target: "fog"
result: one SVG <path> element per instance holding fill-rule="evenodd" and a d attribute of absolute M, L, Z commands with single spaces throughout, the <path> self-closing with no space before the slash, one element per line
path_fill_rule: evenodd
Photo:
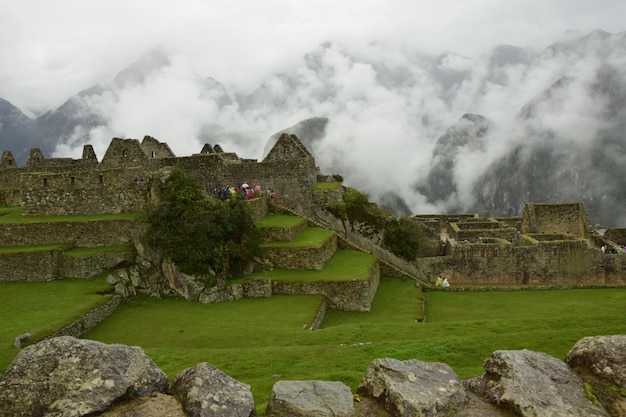
<path fill-rule="evenodd" d="M 83 145 L 90 142 L 101 159 L 112 137 L 142 138 L 146 134 L 168 143 L 179 157 L 198 152 L 204 143 L 218 144 L 242 157 L 261 159 L 269 135 L 311 117 L 328 117 L 326 136 L 311 149 L 324 172 L 342 174 L 348 184 L 364 190 L 376 200 L 389 190 L 400 194 L 414 212 L 444 211 L 451 206 L 471 207 L 475 180 L 514 145 L 546 140 L 547 134 L 556 146 L 593 146 L 591 140 L 607 125 L 607 95 L 593 93 L 599 67 L 626 68 L 622 17 L 626 15 L 626 3 L 615 1 L 452 1 L 402 1 L 333 2 L 325 0 L 307 2 L 267 1 L 164 2 L 112 1 L 97 4 L 80 0 L 0 2 L 0 95 L 32 118 L 59 107 L 69 98 L 96 84 L 104 90 L 76 98 L 76 111 L 102 118 L 97 127 L 81 127 L 59 140 L 53 156 L 80 157 Z M 430 202 L 410 188 L 424 179 L 433 164 L 432 151 L 437 139 L 466 113 L 480 114 L 491 120 L 493 129 L 479 148 L 464 147 L 457 155 L 453 176 L 457 191 L 446 202 Z M 140 78 L 122 83 L 115 75 L 140 58 L 154 51 L 167 62 L 142 68 Z M 595 35 L 580 41 L 581 37 L 596 29 L 611 31 L 614 36 Z M 616 77 L 626 80 L 620 68 Z"/>

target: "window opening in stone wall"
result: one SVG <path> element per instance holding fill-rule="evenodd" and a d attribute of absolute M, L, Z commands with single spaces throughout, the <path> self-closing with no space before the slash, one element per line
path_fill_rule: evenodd
<path fill-rule="evenodd" d="M 495 249 L 493 251 L 493 257 L 497 257 L 498 255 L 498 251 L 499 250 Z"/>
<path fill-rule="evenodd" d="M 152 150 L 151 155 L 152 158 L 156 158 L 156 153 L 157 152 L 153 151 Z"/>
<path fill-rule="evenodd" d="M 103 181 L 103 176 L 101 173 L 99 176 L 99 184 L 103 184 L 104 180 Z"/>
<path fill-rule="evenodd" d="M 556 256 L 557 254 L 557 248 L 553 248 L 553 255 Z"/>
<path fill-rule="evenodd" d="M 75 184 L 75 177 L 73 176 L 71 176 L 70 181 L 72 186 L 76 185 Z"/>
<path fill-rule="evenodd" d="M 123 149 L 122 151 L 122 155 L 123 157 L 127 157 L 128 155 L 128 153 L 126 149 Z"/>
<path fill-rule="evenodd" d="M 43 186 L 46 187 L 47 187 L 48 183 L 48 179 L 47 178 L 43 178 Z"/>

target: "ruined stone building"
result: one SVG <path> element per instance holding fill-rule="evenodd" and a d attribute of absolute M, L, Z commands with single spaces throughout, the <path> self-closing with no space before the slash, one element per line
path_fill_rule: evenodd
<path fill-rule="evenodd" d="M 317 180 L 318 171 L 313 157 L 296 137 L 283 134 L 262 162 L 240 158 L 234 153 L 224 152 L 220 146 L 205 145 L 200 153 L 185 157 L 176 157 L 168 145 L 148 136 L 142 140 L 113 138 L 100 163 L 90 145 L 85 145 L 82 158 L 77 160 L 66 158 L 45 158 L 39 149 L 32 149 L 26 165 L 22 167 L 17 166 L 11 152 L 5 150 L 0 161 L 0 206 L 22 206 L 22 215 L 48 215 L 114 213 L 140 211 L 152 200 L 159 175 L 173 166 L 178 166 L 198 179 L 207 191 L 226 185 L 235 186 L 244 182 L 261 186 L 263 190 L 275 190 L 283 204 L 304 209 L 311 204 L 311 188 Z"/>
<path fill-rule="evenodd" d="M 481 217 L 474 215 L 450 215 L 412 216 L 431 237 L 440 237 L 442 243 L 441 256 L 419 260 L 428 281 L 433 282 L 437 276 L 445 276 L 455 285 L 524 285 L 528 284 L 543 285 L 626 285 L 626 256 L 615 242 L 626 238 L 623 229 L 610 230 L 601 235 L 591 226 L 583 203 L 527 203 L 522 217 L 493 218 L 488 215 Z M 603 245 L 616 250 L 606 253 L 600 250 Z"/>
<path fill-rule="evenodd" d="M 283 134 L 262 161 L 241 158 L 234 153 L 224 152 L 220 146 L 205 145 L 198 154 L 185 157 L 176 157 L 168 145 L 148 136 L 142 140 L 113 138 L 101 162 L 90 145 L 85 145 L 81 159 L 45 158 L 38 149 L 33 149 L 25 166 L 17 167 L 11 152 L 5 151 L 0 161 L 0 206 L 21 206 L 23 216 L 138 212 L 155 199 L 157 182 L 175 166 L 194 176 L 209 193 L 216 187 L 247 183 L 276 191 L 280 203 L 299 213 L 318 219 L 339 234 L 348 237 L 350 228 L 323 210 L 312 189 L 321 176 L 312 156 L 295 135 Z M 362 236 L 349 236 L 351 241 L 397 269 L 425 283 L 433 283 L 437 276 L 447 276 L 453 285 L 626 285 L 626 255 L 619 253 L 605 253 L 599 250 L 600 246 L 616 247 L 626 241 L 626 229 L 610 229 L 601 234 L 592 227 L 583 203 L 527 203 L 522 217 L 494 218 L 487 213 L 481 217 L 473 214 L 447 215 L 413 215 L 427 235 L 441 243 L 441 256 L 424 258 L 410 264 L 394 256 Z M 131 241 L 136 221 L 115 220 L 107 223 L 106 228 L 94 222 L 73 223 L 71 228 L 59 224 L 3 225 L 0 246 L 13 246 L 51 243 L 49 236 L 57 236 L 55 242 L 65 242 L 88 247 L 113 245 Z M 79 268 L 51 251 L 49 261 L 25 262 L 24 254 L 12 261 L 5 257 L 5 265 L 14 265 L 16 270 L 26 262 L 34 268 L 28 274 L 46 279 L 63 274 L 63 262 L 69 270 L 94 268 L 89 263 Z M 340 203 L 342 190 L 330 199 Z M 16 279 L 25 274 L 17 272 L 9 275 Z M 61 265 L 52 270 L 47 265 Z M 101 266 L 109 261 L 99 260 Z"/>

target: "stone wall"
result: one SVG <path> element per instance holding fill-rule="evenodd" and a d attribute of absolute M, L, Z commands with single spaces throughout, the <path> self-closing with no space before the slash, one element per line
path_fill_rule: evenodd
<path fill-rule="evenodd" d="M 59 278 L 59 261 L 62 251 L 62 249 L 50 251 L 34 251 L 5 254 L 0 255 L 0 281 L 49 281 Z"/>
<path fill-rule="evenodd" d="M 494 221 L 495 222 L 449 223 L 448 228 L 448 234 L 453 238 L 459 241 L 465 241 L 474 242 L 485 237 L 502 239 L 511 241 L 515 237 L 516 229 L 504 227 L 499 223 Z"/>
<path fill-rule="evenodd" d="M 290 269 L 308 269 L 321 270 L 329 259 L 331 258 L 337 249 L 337 237 L 334 233 L 323 244 L 318 247 L 294 247 L 272 246 L 261 246 L 261 257 L 275 267 Z"/>
<path fill-rule="evenodd" d="M 207 191 L 212 191 L 214 187 L 230 185 L 235 186 L 244 182 L 254 185 L 261 185 L 263 190 L 275 190 L 279 201 L 302 211 L 308 209 L 312 202 L 312 187 L 316 183 L 318 171 L 314 159 L 299 142 L 296 137 L 276 144 L 283 150 L 261 162 L 239 158 L 236 154 L 223 152 L 203 153 L 181 158 L 175 157 L 167 145 L 147 136 L 141 145 L 138 140 L 113 138 L 100 164 L 93 152 L 84 152 L 83 159 L 56 158 L 46 159 L 39 150 L 33 150 L 26 166 L 20 167 L 4 164 L 0 170 L 0 203 L 7 205 L 22 205 L 23 215 L 110 213 L 140 211 L 155 198 L 156 179 L 161 177 L 161 169 L 178 165 L 186 172 L 196 177 Z M 19 201 L 16 201 L 16 190 L 20 190 Z"/>
<path fill-rule="evenodd" d="M 527 203 L 525 207 L 522 219 L 522 233 L 529 233 L 562 234 L 574 237 L 585 238 L 589 237 L 590 232 L 588 216 L 582 203 L 559 203 L 549 204 Z"/>
<path fill-rule="evenodd" d="M 0 282 L 17 281 L 47 281 L 65 278 L 78 278 L 83 279 L 91 277 L 121 264 L 131 263 L 135 261 L 135 255 L 134 251 L 123 253 L 102 253 L 81 257 L 74 257 L 63 255 L 63 248 L 49 251 L 36 251 L 20 252 L 0 255 Z"/>
<path fill-rule="evenodd" d="M 324 189 L 318 190 L 313 190 L 313 199 L 314 203 L 320 206 L 325 207 L 344 202 L 343 201 L 343 191 L 340 189 L 336 190 Z"/>
<path fill-rule="evenodd" d="M 326 297 L 328 308 L 349 311 L 370 311 L 372 302 L 378 288 L 380 281 L 380 268 L 378 262 L 372 269 L 368 281 L 361 280 L 326 282 L 286 282 L 272 281 L 272 290 L 273 294 L 289 294 L 293 295 L 312 294 L 320 294 Z"/>
<path fill-rule="evenodd" d="M 102 166 L 91 167 L 86 170 L 84 166 L 75 167 L 71 166 L 52 167 L 42 170 L 29 170 L 22 175 L 20 184 L 22 215 L 54 215 L 114 213 L 140 211 L 151 201 L 153 193 L 152 171 L 145 166 L 133 166 L 129 165 L 122 168 L 113 168 L 107 169 Z"/>
<path fill-rule="evenodd" d="M 452 252 L 450 256 L 418 259 L 418 263 L 432 284 L 438 275 L 447 276 L 452 285 L 520 285 L 535 284 L 548 285 L 571 284 L 589 285 L 596 284 L 626 284 L 626 256 L 617 254 L 605 254 L 588 246 L 587 240 L 577 239 L 558 241 L 539 241 L 525 235 L 523 240 L 529 244 L 516 245 L 503 241 L 499 243 L 473 243 L 450 245 Z"/>
<path fill-rule="evenodd" d="M 65 243 L 83 247 L 111 246 L 129 242 L 140 233 L 142 226 L 139 220 L 108 220 L 102 221 L 56 222 L 20 224 L 0 224 L 0 246 L 12 246 L 39 245 L 57 243 Z"/>
<path fill-rule="evenodd" d="M 302 222 L 298 225 L 293 227 L 286 228 L 276 227 L 268 227 L 262 228 L 265 235 L 264 240 L 267 242 L 287 242 L 292 240 L 298 236 L 308 227 L 307 220 L 304 218 L 302 218 Z"/>
<path fill-rule="evenodd" d="M 122 299 L 120 296 L 113 296 L 110 300 L 96 307 L 80 318 L 69 325 L 57 331 L 45 339 L 62 336 L 70 336 L 78 338 L 94 328 L 112 314 L 118 307 Z"/>
<path fill-rule="evenodd" d="M 128 265 L 134 263 L 136 255 L 134 251 L 118 253 L 111 252 L 99 253 L 87 256 L 76 257 L 64 255 L 59 258 L 59 278 L 63 278 L 67 277 L 85 279 L 90 278 L 102 272 L 114 269 L 120 265 Z"/>

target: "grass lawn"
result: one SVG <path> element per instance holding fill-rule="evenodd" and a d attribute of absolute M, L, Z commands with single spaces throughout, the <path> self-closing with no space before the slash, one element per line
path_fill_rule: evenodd
<path fill-rule="evenodd" d="M 337 250 L 321 270 L 301 270 L 275 269 L 271 271 L 254 274 L 254 277 L 279 281 L 287 281 L 310 282 L 368 280 L 370 275 L 371 269 L 377 260 L 376 256 L 353 250 Z M 239 283 L 253 279 L 247 276 L 247 278 L 233 282 Z"/>
<path fill-rule="evenodd" d="M 99 292 L 108 291 L 111 287 L 103 277 L 86 280 L 61 280 L 46 282 L 0 282 L 0 337 L 0 374 L 19 351 L 13 345 L 14 338 L 21 334 L 31 332 L 35 335 L 33 339 L 25 341 L 25 344 L 37 341 L 49 335 L 79 318 L 93 308 L 109 300 L 111 295 L 98 295 Z"/>
<path fill-rule="evenodd" d="M 278 380 L 303 379 L 339 380 L 356 389 L 370 362 L 376 358 L 414 359 L 448 363 L 463 380 L 483 374 L 482 362 L 495 350 L 525 348 L 545 352 L 562 359 L 577 340 L 585 336 L 626 333 L 626 289 L 602 289 L 496 292 L 429 292 L 424 294 L 427 300 L 427 321 L 421 324 L 421 293 L 412 280 L 383 277 L 370 313 L 328 311 L 321 329 L 316 331 L 304 330 L 311 323 L 322 298 L 318 296 L 280 296 L 209 305 L 204 305 L 179 299 L 158 299 L 140 296 L 122 304 L 114 314 L 84 337 L 105 342 L 141 346 L 172 379 L 185 368 L 206 361 L 240 381 L 251 385 L 258 412 L 263 413 L 274 383 Z M 15 335 L 33 330 L 36 325 L 16 325 L 26 317 L 31 321 L 39 315 L 41 329 L 54 320 L 65 322 L 69 310 L 78 310 L 76 303 L 84 300 L 86 310 L 89 299 L 97 300 L 95 293 L 104 281 L 71 281 L 46 283 L 4 283 L 0 285 L 0 308 L 4 345 L 1 352 L 0 373 L 17 351 L 10 347 Z M 62 304 L 63 314 L 55 319 L 56 304 Z"/>
<path fill-rule="evenodd" d="M 313 187 L 313 191 L 320 190 L 340 190 L 342 186 L 342 184 L 338 182 L 317 182 Z"/>
<path fill-rule="evenodd" d="M 10 254 L 28 252 L 38 252 L 42 251 L 46 252 L 56 250 L 63 250 L 67 249 L 72 245 L 59 243 L 57 244 L 31 245 L 19 246 L 12 246 L 0 247 L 0 254 Z"/>
<path fill-rule="evenodd" d="M 21 207 L 0 207 L 0 224 L 5 224 L 12 223 L 16 224 L 35 223 L 69 222 L 88 221 L 122 220 L 129 220 L 138 218 L 142 213 L 126 213 L 104 214 L 76 215 L 60 215 L 38 216 L 22 216 Z"/>
<path fill-rule="evenodd" d="M 301 234 L 289 241 L 266 243 L 260 245 L 261 248 L 268 247 L 300 247 L 304 248 L 309 247 L 314 247 L 316 248 L 322 246 L 335 232 L 327 229 L 316 227 L 307 227 Z"/>
<path fill-rule="evenodd" d="M 307 218 L 288 215 L 273 214 L 269 214 L 254 223 L 259 228 L 290 228 L 295 227 L 307 222 Z"/>

